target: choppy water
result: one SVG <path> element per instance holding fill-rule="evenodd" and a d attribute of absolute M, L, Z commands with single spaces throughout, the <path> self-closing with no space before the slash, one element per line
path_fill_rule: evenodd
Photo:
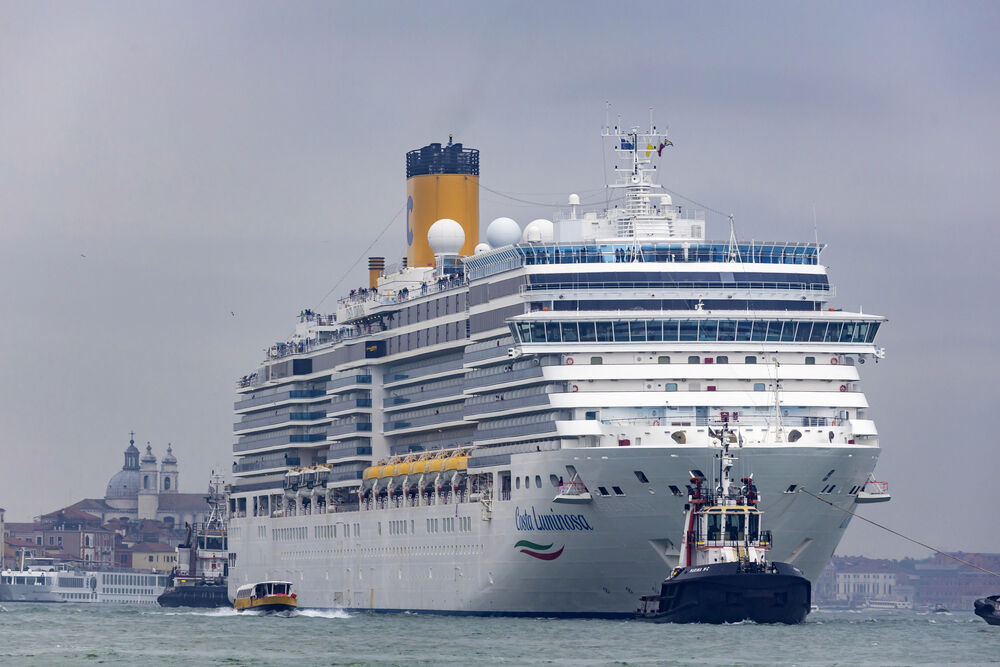
<path fill-rule="evenodd" d="M 238 615 L 229 610 L 168 609 L 105 605 L 3 603 L 0 613 L 0 664 L 240 665 L 245 664 L 342 665 L 388 664 L 399 665 L 496 663 L 514 665 L 750 664 L 845 665 L 979 664 L 1000 661 L 1000 626 L 992 627 L 970 613 L 932 614 L 908 611 L 815 611 L 802 626 L 741 624 L 725 626 L 691 625 L 655 625 L 632 621 L 454 617 L 412 614 L 388 615 L 352 614 L 304 610 L 290 617 Z"/>

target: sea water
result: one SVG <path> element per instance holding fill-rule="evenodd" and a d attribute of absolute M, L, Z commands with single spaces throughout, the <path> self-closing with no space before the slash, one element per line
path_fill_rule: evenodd
<path fill-rule="evenodd" d="M 241 615 L 230 610 L 164 609 L 157 607 L 96 604 L 37 604 L 4 602 L 0 610 L 0 664 L 56 665 L 60 664 L 199 665 L 458 665 L 462 664 L 561 665 L 741 664 L 846 665 L 980 664 L 1000 661 L 1000 626 L 989 626 L 970 612 L 933 613 L 909 611 L 815 611 L 800 626 L 741 624 L 723 626 L 652 624 L 635 621 L 460 617 L 419 614 L 374 614 L 303 610 L 284 616 Z"/>

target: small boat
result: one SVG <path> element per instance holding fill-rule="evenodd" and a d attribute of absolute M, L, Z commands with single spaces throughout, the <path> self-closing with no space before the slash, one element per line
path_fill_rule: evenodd
<path fill-rule="evenodd" d="M 975 600 L 974 605 L 974 613 L 982 618 L 990 625 L 1000 625 L 1000 595 L 995 595 Z"/>
<path fill-rule="evenodd" d="M 233 605 L 236 612 L 253 611 L 258 611 L 266 613 L 274 613 L 292 611 L 297 608 L 297 596 L 292 591 L 292 583 L 284 581 L 267 581 L 241 586 L 237 591 Z"/>
<path fill-rule="evenodd" d="M 729 454 L 729 443 L 734 440 L 725 422 L 719 434 L 710 429 L 710 434 L 721 441 L 722 451 L 719 455 L 719 482 L 714 491 L 702 488 L 705 479 L 699 475 L 691 478 L 679 564 L 662 584 L 659 595 L 642 595 L 636 619 L 659 623 L 732 623 L 749 620 L 761 623 L 801 623 L 811 609 L 811 584 L 798 569 L 787 563 L 767 562 L 766 555 L 771 545 L 771 532 L 761 530 L 761 513 L 758 508 L 759 496 L 751 477 L 741 478 L 742 486 L 733 485 L 729 474 L 736 458 Z"/>
<path fill-rule="evenodd" d="M 934 606 L 932 610 L 935 613 L 949 613 L 949 609 L 944 605 L 939 603 Z"/>

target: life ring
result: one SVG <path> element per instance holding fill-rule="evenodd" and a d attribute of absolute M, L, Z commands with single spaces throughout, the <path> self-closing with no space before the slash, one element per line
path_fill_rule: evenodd
<path fill-rule="evenodd" d="M 840 385 L 840 391 L 842 392 L 846 392 L 848 388 L 847 389 L 847 385 Z"/>
<path fill-rule="evenodd" d="M 839 361 L 837 357 L 832 357 L 830 360 L 830 364 L 832 365 L 836 365 L 839 364 Z"/>
<path fill-rule="evenodd" d="M 571 357 L 567 357 L 565 362 L 567 366 L 568 365 L 573 365 L 574 363 L 574 359 Z"/>
<path fill-rule="evenodd" d="M 574 393 L 578 392 L 579 389 L 577 385 L 572 385 L 571 388 L 571 392 Z"/>
<path fill-rule="evenodd" d="M 655 426 L 659 426 L 660 425 L 660 421 L 657 419 L 653 421 L 653 425 Z"/>

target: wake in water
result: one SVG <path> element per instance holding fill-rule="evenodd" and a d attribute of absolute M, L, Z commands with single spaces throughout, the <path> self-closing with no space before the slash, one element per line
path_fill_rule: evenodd
<path fill-rule="evenodd" d="M 295 611 L 293 615 L 314 618 L 346 619 L 351 617 L 348 613 L 340 609 L 324 610 L 303 609 Z"/>
<path fill-rule="evenodd" d="M 144 611 L 143 614 L 152 614 L 168 616 L 197 616 L 224 617 L 235 616 L 239 614 L 233 608 L 222 607 L 208 610 L 191 608 L 175 611 L 158 611 L 150 612 Z"/>
<path fill-rule="evenodd" d="M 315 618 L 344 619 L 352 618 L 348 613 L 340 609 L 325 610 L 317 609 L 301 609 L 290 611 L 284 611 L 270 614 L 263 612 L 250 610 L 239 612 L 232 608 L 223 607 L 209 610 L 191 608 L 168 611 L 143 611 L 142 615 L 177 616 L 233 617 L 238 616 L 252 617 L 275 616 L 286 618 L 302 617 Z M 0 611 L 4 611 L 0 606 Z"/>

